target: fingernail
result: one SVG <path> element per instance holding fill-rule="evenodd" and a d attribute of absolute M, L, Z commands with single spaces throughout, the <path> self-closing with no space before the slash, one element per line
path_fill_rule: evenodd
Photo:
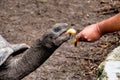
<path fill-rule="evenodd" d="M 91 41 L 91 39 L 88 39 L 88 41 Z"/>
<path fill-rule="evenodd" d="M 87 36 L 85 36 L 85 39 L 87 39 Z"/>
<path fill-rule="evenodd" d="M 78 39 L 78 35 L 76 35 L 75 38 Z"/>

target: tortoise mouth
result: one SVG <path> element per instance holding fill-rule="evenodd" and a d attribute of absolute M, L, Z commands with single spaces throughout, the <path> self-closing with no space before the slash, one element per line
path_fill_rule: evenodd
<path fill-rule="evenodd" d="M 67 32 L 67 30 L 63 32 L 59 35 L 61 36 L 65 34 L 69 34 Z"/>
<path fill-rule="evenodd" d="M 65 28 L 67 29 L 63 30 L 59 36 L 65 35 L 66 34 L 70 34 L 66 32 L 70 29 L 69 28 Z"/>

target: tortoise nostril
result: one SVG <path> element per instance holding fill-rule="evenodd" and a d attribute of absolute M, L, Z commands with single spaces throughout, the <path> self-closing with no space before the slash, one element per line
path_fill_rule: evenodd
<path fill-rule="evenodd" d="M 56 27 L 55 29 L 54 27 L 54 32 L 58 32 L 62 29 L 60 27 Z"/>

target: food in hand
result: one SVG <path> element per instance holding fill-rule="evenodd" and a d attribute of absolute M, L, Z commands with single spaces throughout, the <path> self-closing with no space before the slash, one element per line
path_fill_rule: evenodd
<path fill-rule="evenodd" d="M 72 35 L 76 34 L 76 30 L 72 28 L 71 28 L 67 30 L 67 34 L 68 33 Z"/>
<path fill-rule="evenodd" d="M 75 29 L 71 28 L 67 30 L 67 34 L 68 32 L 71 36 L 72 35 L 76 34 L 77 31 Z M 75 48 L 77 45 L 78 41 L 75 37 L 73 41 Z"/>

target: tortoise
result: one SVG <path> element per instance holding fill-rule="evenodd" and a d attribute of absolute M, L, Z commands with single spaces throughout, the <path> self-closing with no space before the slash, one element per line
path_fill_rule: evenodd
<path fill-rule="evenodd" d="M 11 49 L 6 50 L 4 51 L 9 51 L 5 54 L 7 54 L 6 58 L 3 58 L 3 55 L 6 55 L 2 52 L 1 54 L 3 59 L 1 60 L 2 66 L 0 66 L 0 80 L 20 80 L 35 70 L 43 64 L 55 51 L 56 50 L 65 42 L 69 40 L 71 37 L 71 36 L 67 30 L 68 30 L 72 27 L 70 26 L 66 23 L 58 23 L 56 24 L 51 28 L 47 30 L 44 34 L 34 41 L 33 41 L 31 45 L 29 46 L 32 46 L 21 54 L 21 49 L 23 49 L 26 47 L 20 47 L 20 45 L 15 46 L 8 43 L 1 37 L 2 38 L 1 40 L 5 43 L 3 44 L 1 49 L 2 49 L 4 45 L 6 47 Z M 70 32 L 71 34 L 71 31 Z"/>
<path fill-rule="evenodd" d="M 30 47 L 28 45 L 24 43 L 18 44 L 11 44 L 4 38 L 0 35 L 0 66 L 5 62 L 10 55 L 18 51 L 22 51 L 20 50 L 24 51 Z"/>

